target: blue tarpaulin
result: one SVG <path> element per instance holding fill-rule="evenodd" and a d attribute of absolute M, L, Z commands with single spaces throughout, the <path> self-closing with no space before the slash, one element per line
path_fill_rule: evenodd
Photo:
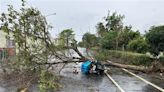
<path fill-rule="evenodd" d="M 92 62 L 88 60 L 84 62 L 83 62 L 81 66 L 81 69 L 82 73 L 86 73 L 85 74 L 89 73 L 90 67 Z"/>

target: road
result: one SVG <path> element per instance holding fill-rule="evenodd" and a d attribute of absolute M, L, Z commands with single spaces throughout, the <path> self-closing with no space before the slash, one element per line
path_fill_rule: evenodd
<path fill-rule="evenodd" d="M 60 81 L 59 81 L 62 86 L 62 88 L 60 88 L 60 90 L 54 92 L 120 92 L 120 91 L 111 81 L 106 75 L 96 75 L 92 74 L 86 75 L 81 73 L 80 70 L 80 64 L 77 65 L 73 64 L 68 64 L 61 70 L 60 75 L 61 77 Z M 129 74 L 118 68 L 110 67 L 110 71 L 108 73 L 119 85 L 125 92 L 161 92 L 159 91 L 153 87 L 147 84 L 135 77 Z M 155 78 L 150 75 L 143 74 L 143 73 L 131 71 L 133 72 L 147 80 L 157 85 L 162 88 L 164 88 L 164 80 L 162 80 Z M 0 88 L 0 92 L 17 92 L 15 91 L 17 87 L 17 86 L 12 84 L 8 84 L 11 86 L 5 86 L 7 83 L 5 81 L 1 80 Z M 36 84 L 35 86 L 30 87 L 30 91 L 28 92 L 39 92 Z M 80 72 L 77 74 L 73 73 L 73 70 L 76 69 Z M 77 66 L 75 69 L 74 66 Z"/>
<path fill-rule="evenodd" d="M 58 92 L 120 92 L 118 88 L 112 83 L 106 75 L 93 75 L 95 74 L 88 75 L 82 74 L 80 71 L 80 63 L 78 67 L 79 68 L 75 68 L 80 72 L 78 74 L 74 74 L 73 72 L 75 64 L 67 64 L 63 70 L 62 70 L 60 74 L 63 76 L 60 81 L 63 86 L 63 88 Z M 135 77 L 125 72 L 118 68 L 114 68 L 112 67 L 110 71 L 108 73 L 125 91 L 126 92 L 161 92 L 151 86 L 147 84 Z M 164 80 L 156 79 L 148 75 L 141 73 L 137 72 L 136 71 L 137 75 L 141 76 L 147 80 L 163 88 L 164 88 Z M 132 72 L 134 72 L 133 70 Z"/>
<path fill-rule="evenodd" d="M 111 81 L 106 75 L 96 75 L 92 74 L 90 75 L 86 75 L 81 73 L 80 68 L 81 64 L 79 63 L 77 66 L 74 62 L 74 64 L 68 64 L 61 70 L 60 75 L 61 76 L 60 83 L 62 85 L 62 89 L 61 87 L 60 90 L 54 92 L 120 92 L 120 91 Z M 110 71 L 108 73 L 118 84 L 125 92 L 160 92 L 158 90 L 142 81 L 135 77 L 129 74 L 118 68 L 110 67 Z M 131 71 L 132 72 L 155 84 L 164 89 L 164 80 L 161 80 L 157 78 L 155 78 L 151 75 L 144 74 L 139 72 Z M 16 88 L 17 88 L 16 85 L 6 86 L 5 87 L 6 82 L 1 82 L 4 80 L 0 80 L 0 92 L 15 92 Z M 30 92 L 39 92 L 36 84 L 35 86 L 30 87 Z M 58 71 L 62 65 L 57 66 L 59 65 L 55 66 L 55 68 L 58 68 L 53 71 Z M 77 74 L 73 73 L 73 70 L 76 69 L 80 72 Z M 81 51 L 85 54 L 85 50 L 82 49 Z M 76 67 L 76 68 L 74 67 L 75 65 Z"/>

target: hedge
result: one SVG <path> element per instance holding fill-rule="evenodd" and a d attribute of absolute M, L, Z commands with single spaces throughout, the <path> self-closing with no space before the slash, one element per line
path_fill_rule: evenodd
<path fill-rule="evenodd" d="M 102 50 L 100 51 L 99 52 L 95 54 L 95 57 L 96 59 L 101 61 L 110 60 L 114 62 L 117 62 L 125 64 L 137 65 L 141 65 L 148 66 L 155 60 L 149 56 L 145 54 L 136 53 L 124 51 L 108 50 Z M 162 59 L 164 59 L 163 57 Z"/>

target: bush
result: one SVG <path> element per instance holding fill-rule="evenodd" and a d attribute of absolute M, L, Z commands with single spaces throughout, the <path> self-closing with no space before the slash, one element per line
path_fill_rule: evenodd
<path fill-rule="evenodd" d="M 150 45 L 151 49 L 150 50 L 151 53 L 155 55 L 153 56 L 157 56 L 161 53 L 160 52 L 164 51 L 164 25 L 160 25 L 158 26 L 154 26 L 150 28 L 149 32 L 146 32 L 146 39 Z"/>
<path fill-rule="evenodd" d="M 100 43 L 102 47 L 102 48 L 107 49 L 116 49 L 116 42 L 117 32 L 113 31 L 106 33 L 102 38 L 100 41 Z"/>
<path fill-rule="evenodd" d="M 133 40 L 128 43 L 128 50 L 133 51 L 139 53 L 145 53 L 149 50 L 149 46 L 148 43 L 143 39 L 145 38 L 137 38 L 139 39 L 135 39 Z"/>
<path fill-rule="evenodd" d="M 145 54 L 136 53 L 130 52 L 121 51 L 109 50 L 102 50 L 101 53 L 97 53 L 95 56 L 96 59 L 99 60 L 105 61 L 106 60 L 112 60 L 110 61 L 126 64 L 137 65 L 141 65 L 148 66 L 155 60 L 153 58 L 149 58 L 151 57 Z"/>
<path fill-rule="evenodd" d="M 109 53 L 108 52 L 104 50 L 104 52 L 102 49 L 101 51 L 97 51 L 97 52 L 98 53 L 94 54 L 94 58 L 99 61 L 104 61 L 109 59 L 108 55 Z"/>

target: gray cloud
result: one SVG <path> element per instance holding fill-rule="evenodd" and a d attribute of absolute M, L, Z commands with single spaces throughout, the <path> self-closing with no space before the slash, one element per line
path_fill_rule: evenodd
<path fill-rule="evenodd" d="M 100 21 L 102 21 L 102 18 L 107 15 L 108 10 L 113 11 L 111 12 L 116 11 L 121 14 L 125 14 L 125 18 L 124 23 L 127 25 L 132 25 L 134 30 L 138 30 L 142 33 L 144 33 L 144 31 L 149 29 L 152 25 L 158 25 L 163 24 L 164 18 L 163 13 L 164 15 L 164 1 L 162 0 L 27 0 L 29 6 L 33 6 L 38 8 L 44 15 L 51 14 L 55 12 L 57 14 L 52 16 L 47 17 L 48 20 L 50 24 L 54 27 L 51 33 L 54 36 L 60 32 L 62 30 L 68 28 L 72 28 L 75 32 L 77 34 L 76 38 L 80 41 L 82 34 L 88 31 L 92 32 L 90 33 L 95 33 L 95 28 L 96 24 Z M 2 12 L 6 11 L 6 5 L 8 4 L 12 4 L 17 8 L 19 8 L 21 0 L 0 0 L 0 12 Z"/>

